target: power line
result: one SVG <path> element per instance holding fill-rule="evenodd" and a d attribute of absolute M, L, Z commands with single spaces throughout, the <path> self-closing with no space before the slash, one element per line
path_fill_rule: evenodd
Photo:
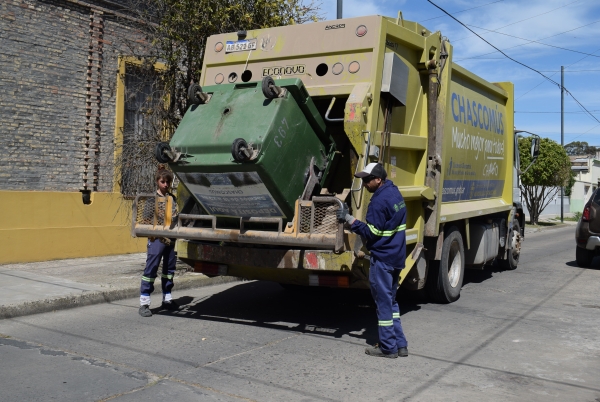
<path fill-rule="evenodd" d="M 600 123 L 599 125 L 597 125 L 586 131 L 571 139 L 571 142 L 575 141 L 574 140 L 598 127 L 600 127 Z"/>
<path fill-rule="evenodd" d="M 525 19 L 511 23 L 502 27 L 496 29 L 502 29 L 516 24 L 522 22 L 535 18 L 539 17 L 539 16 L 547 14 L 570 5 L 578 2 L 582 0 L 576 0 L 556 8 L 543 13 L 541 13 Z"/>
<path fill-rule="evenodd" d="M 600 120 L 594 116 L 591 112 L 587 111 L 589 110 L 582 105 L 573 95 L 573 94 L 564 87 L 563 88 L 563 89 L 568 95 L 572 97 L 579 106 L 584 110 L 595 120 L 599 123 L 600 123 Z"/>
<path fill-rule="evenodd" d="M 453 13 L 453 14 L 457 14 L 462 13 L 468 11 L 486 6 L 492 4 L 504 1 L 505 0 L 498 0 L 478 6 L 462 10 L 454 12 Z M 441 16 L 439 16 L 423 20 L 420 21 L 420 23 L 433 20 L 435 19 L 442 18 L 445 16 L 443 15 Z"/>
<path fill-rule="evenodd" d="M 572 52 L 600 58 L 600 56 L 571 49 L 561 47 L 549 44 L 534 40 L 532 40 L 520 37 L 513 35 L 500 32 L 491 30 L 485 28 L 479 27 L 472 25 L 468 25 L 471 26 L 471 27 L 498 34 L 515 38 L 528 41 L 528 43 L 522 45 L 524 45 L 532 43 L 537 43 L 542 45 L 559 49 Z"/>
<path fill-rule="evenodd" d="M 539 39 L 537 40 L 539 41 L 551 38 L 565 34 L 597 23 L 600 22 L 600 20 L 595 21 L 572 29 L 555 34 Z M 458 60 L 457 61 L 467 60 L 476 58 L 480 60 L 481 56 L 485 56 L 498 53 L 494 51 L 495 52 L 491 52 L 470 57 Z M 509 47 L 504 49 L 505 50 L 513 49 L 519 47 L 525 46 L 533 42 L 533 40 L 530 40 L 526 43 L 525 43 Z M 457 42 L 458 40 L 452 41 Z"/>
<path fill-rule="evenodd" d="M 594 69 L 590 70 L 574 70 L 564 71 L 565 73 L 578 72 L 600 72 L 600 70 Z M 546 72 L 561 72 L 561 70 L 541 70 L 539 71 Z M 596 56 L 596 57 L 600 57 L 600 56 Z"/>
<path fill-rule="evenodd" d="M 498 28 L 497 29 L 496 27 L 494 32 L 507 27 L 510 26 L 535 18 L 539 16 L 544 15 L 557 10 L 565 7 L 577 2 L 582 1 L 580 0 L 576 0 L 572 2 L 546 12 L 535 15 L 531 17 L 508 24 Z M 468 38 L 466 37 L 455 40 L 454 42 L 458 42 L 459 41 Z"/>
<path fill-rule="evenodd" d="M 579 102 L 574 96 L 571 92 L 570 92 L 563 86 L 541 72 L 511 57 L 485 39 L 455 17 L 442 8 L 436 4 L 431 0 L 426 0 L 446 14 L 477 36 L 482 40 L 495 49 L 501 53 L 506 57 L 511 60 L 537 73 L 556 85 L 560 88 L 573 98 L 580 107 L 584 110 L 595 120 L 600 124 L 600 121 Z"/>
<path fill-rule="evenodd" d="M 440 10 L 445 13 L 461 25 L 477 36 L 482 40 L 502 54 L 507 58 L 539 74 L 548 80 L 556 85 L 560 88 L 560 84 L 544 74 L 537 70 L 509 56 L 501 50 L 481 36 L 474 31 L 465 24 L 453 16 L 445 10 L 430 0 L 426 0 Z"/>
<path fill-rule="evenodd" d="M 546 81 L 542 81 L 534 87 L 532 88 L 528 91 L 516 98 L 515 101 L 521 98 L 541 85 Z M 573 65 L 578 63 L 583 60 L 587 58 L 589 56 L 584 56 L 584 57 L 566 66 L 567 68 Z M 593 52 L 591 53 L 595 53 L 600 50 L 600 48 L 599 48 Z M 556 74 L 552 74 L 552 76 L 554 75 Z"/>
<path fill-rule="evenodd" d="M 530 114 L 559 114 L 562 112 L 556 111 L 557 112 L 551 111 L 516 111 L 513 113 Z M 569 112 L 563 112 L 566 114 L 584 114 L 587 112 L 579 111 L 573 111 Z M 600 110 L 593 110 L 590 112 L 600 112 Z"/>

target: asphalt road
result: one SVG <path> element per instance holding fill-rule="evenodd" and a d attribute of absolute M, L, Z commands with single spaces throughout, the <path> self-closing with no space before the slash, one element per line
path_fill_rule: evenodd
<path fill-rule="evenodd" d="M 430 304 L 420 298 L 401 296 L 402 319 L 409 343 L 409 358 L 385 359 L 366 356 L 363 351 L 368 344 L 376 342 L 376 316 L 369 293 L 323 290 L 301 293 L 282 290 L 276 283 L 246 282 L 182 291 L 173 295 L 186 307 L 178 314 L 159 313 L 148 319 L 137 316 L 138 301 L 134 299 L 0 321 L 0 401 L 80 401 L 95 400 L 134 401 L 308 401 L 329 400 L 362 401 L 380 400 L 443 401 L 600 401 L 600 260 L 590 269 L 580 269 L 574 262 L 573 226 L 528 235 L 517 271 L 469 271 L 459 300 L 451 305 Z"/>

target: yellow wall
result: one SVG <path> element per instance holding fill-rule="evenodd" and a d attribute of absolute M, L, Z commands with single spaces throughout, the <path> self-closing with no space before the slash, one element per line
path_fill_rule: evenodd
<path fill-rule="evenodd" d="M 56 259 L 98 256 L 139 252 L 145 251 L 145 239 L 133 239 L 130 234 L 130 220 L 131 202 L 124 203 L 118 193 L 92 193 L 92 204 L 83 205 L 81 192 L 41 192 L 19 191 L 0 191 L 0 209 L 2 216 L 0 220 L 0 264 L 42 261 Z"/>

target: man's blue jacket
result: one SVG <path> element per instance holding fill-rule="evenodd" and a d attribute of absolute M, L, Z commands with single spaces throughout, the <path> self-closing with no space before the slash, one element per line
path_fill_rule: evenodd
<path fill-rule="evenodd" d="M 366 239 L 366 246 L 373 257 L 387 264 L 400 269 L 405 267 L 406 247 L 405 231 L 406 227 L 406 209 L 404 200 L 398 189 L 391 180 L 386 180 L 375 192 L 372 197 L 366 215 L 366 224 L 356 219 L 351 226 L 351 230 Z"/>

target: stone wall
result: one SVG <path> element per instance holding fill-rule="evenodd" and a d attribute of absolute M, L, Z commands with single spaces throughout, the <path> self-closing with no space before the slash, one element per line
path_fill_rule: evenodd
<path fill-rule="evenodd" d="M 144 40 L 124 23 L 125 19 L 101 1 L 88 3 L 73 0 L 40 1 L 36 0 L 5 0 L 0 3 L 0 151 L 0 190 L 85 191 L 113 191 L 113 161 L 115 130 L 116 91 L 119 56 L 138 52 L 143 53 Z"/>

